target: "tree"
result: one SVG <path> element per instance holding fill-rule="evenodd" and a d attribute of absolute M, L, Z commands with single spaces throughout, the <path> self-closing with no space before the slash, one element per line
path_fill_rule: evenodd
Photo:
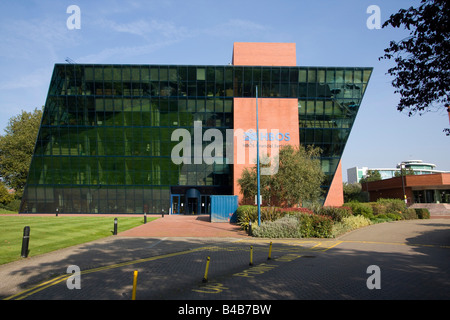
<path fill-rule="evenodd" d="M 0 181 L 0 204 L 5 205 L 11 202 L 14 198 L 14 196 L 10 193 L 9 192 L 7 188 L 4 184 L 4 183 Z"/>
<path fill-rule="evenodd" d="M 5 135 L 0 137 L 0 175 L 7 186 L 16 190 L 16 195 L 21 196 L 27 179 L 29 168 L 35 145 L 42 115 L 42 110 L 36 109 L 32 112 L 22 111 L 19 115 L 12 117 L 9 121 L 5 131 Z"/>
<path fill-rule="evenodd" d="M 368 170 L 366 176 L 360 179 L 360 184 L 368 182 L 382 180 L 382 178 L 380 172 L 377 170 Z"/>
<path fill-rule="evenodd" d="M 320 187 L 323 181 L 325 176 L 322 170 L 319 158 L 321 150 L 310 146 L 306 148 L 302 147 L 282 146 L 279 151 L 278 161 L 279 165 L 278 172 L 273 175 L 260 175 L 260 182 L 261 194 L 264 201 L 273 205 L 290 207 L 303 201 L 317 201 L 322 194 Z M 253 201 L 257 192 L 257 183 L 256 166 L 250 168 L 246 168 L 238 182 L 245 201 Z"/>
<path fill-rule="evenodd" d="M 360 183 L 350 183 L 352 184 L 347 183 L 343 183 L 344 202 L 356 201 L 361 202 L 365 200 L 363 195 L 362 192 L 362 187 Z"/>
<path fill-rule="evenodd" d="M 389 48 L 384 50 L 385 54 L 378 60 L 394 58 L 396 65 L 388 70 L 388 74 L 394 77 L 392 84 L 401 97 L 400 101 L 397 107 L 398 111 L 408 110 L 408 115 L 411 116 L 417 113 L 421 114 L 434 108 L 449 110 L 450 106 L 449 96 L 450 92 L 450 2 L 446 0 L 422 0 L 418 8 L 401 9 L 390 17 L 382 26 L 384 28 L 390 25 L 395 28 L 399 28 L 402 24 L 406 29 L 411 30 L 410 36 L 398 42 L 391 40 Z M 443 129 L 449 135 L 450 129 Z"/>
<path fill-rule="evenodd" d="M 400 171 L 396 171 L 394 174 L 394 177 L 399 177 L 407 175 L 414 175 L 416 174 L 413 169 L 409 168 L 405 169 L 407 168 L 401 168 Z"/>

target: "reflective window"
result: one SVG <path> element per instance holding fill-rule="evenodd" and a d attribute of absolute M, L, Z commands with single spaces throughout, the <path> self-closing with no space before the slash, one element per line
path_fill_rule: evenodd
<path fill-rule="evenodd" d="M 57 64 L 54 69 L 22 205 L 21 212 L 58 212 L 121 213 L 160 213 L 162 209 L 169 210 L 171 189 L 178 186 L 196 186 L 206 194 L 232 194 L 231 165 L 174 165 L 170 158 L 172 148 L 178 143 L 170 140 L 172 132 L 180 127 L 193 131 L 193 121 L 201 121 L 204 128 L 233 129 L 233 97 L 255 97 L 257 85 L 259 98 L 298 98 L 300 140 L 302 144 L 319 146 L 322 150 L 322 167 L 327 176 L 323 189 L 328 189 L 341 156 L 373 69 L 356 68 L 228 66 L 102 65 Z"/>

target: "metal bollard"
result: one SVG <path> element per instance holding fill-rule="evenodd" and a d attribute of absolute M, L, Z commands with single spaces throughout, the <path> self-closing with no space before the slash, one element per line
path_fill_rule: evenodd
<path fill-rule="evenodd" d="M 253 222 L 249 221 L 249 234 L 251 237 L 252 233 L 252 223 Z"/>
<path fill-rule="evenodd" d="M 30 227 L 25 225 L 23 233 L 22 249 L 21 253 L 21 257 L 26 258 L 28 255 L 29 240 L 30 232 Z"/>
<path fill-rule="evenodd" d="M 208 281 L 207 279 L 209 267 L 210 261 L 210 257 L 207 257 L 207 261 L 205 271 L 204 277 L 202 281 L 202 282 L 206 283 Z"/>
<path fill-rule="evenodd" d="M 114 228 L 113 235 L 117 235 L 117 226 L 118 222 L 116 217 L 114 220 Z"/>
<path fill-rule="evenodd" d="M 133 283 L 132 296 L 132 300 L 136 300 L 136 296 L 137 280 L 138 272 L 136 269 L 134 272 Z"/>
<path fill-rule="evenodd" d="M 162 209 L 162 218 L 164 218 L 164 209 Z"/>
<path fill-rule="evenodd" d="M 252 266 L 253 266 L 253 246 L 250 246 L 250 261 L 249 265 Z"/>
<path fill-rule="evenodd" d="M 145 211 L 144 216 L 144 224 L 148 223 L 147 222 L 147 215 Z"/>
<path fill-rule="evenodd" d="M 268 260 L 271 260 L 272 244 L 272 242 L 270 242 L 269 251 Z"/>

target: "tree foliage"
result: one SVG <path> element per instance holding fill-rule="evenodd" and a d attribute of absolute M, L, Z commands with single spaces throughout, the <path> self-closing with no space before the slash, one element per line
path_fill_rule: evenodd
<path fill-rule="evenodd" d="M 22 111 L 19 115 L 12 117 L 9 121 L 5 131 L 5 135 L 0 136 L 0 175 L 7 186 L 16 190 L 16 193 L 20 196 L 26 183 L 31 160 L 35 146 L 38 131 L 42 115 L 42 110 L 37 108 L 32 112 Z"/>
<path fill-rule="evenodd" d="M 360 179 L 360 184 L 368 182 L 382 180 L 381 173 L 377 170 L 368 170 L 366 176 Z"/>
<path fill-rule="evenodd" d="M 260 185 L 263 201 L 271 205 L 279 206 L 290 207 L 303 201 L 317 201 L 322 194 L 320 187 L 323 181 L 325 176 L 322 170 L 319 158 L 321 151 L 319 148 L 309 147 L 301 147 L 283 146 L 280 147 L 278 160 L 279 164 L 278 172 L 273 175 L 260 175 Z M 244 199 L 253 204 L 257 190 L 257 174 L 256 166 L 245 169 L 240 179 L 238 180 Z"/>
<path fill-rule="evenodd" d="M 347 183 L 343 183 L 344 202 L 357 201 L 362 202 L 366 200 L 363 195 L 362 191 L 362 187 L 360 183 L 350 183 L 352 184 Z"/>
<path fill-rule="evenodd" d="M 400 170 L 395 172 L 394 175 L 394 177 L 399 177 L 407 175 L 414 175 L 416 174 L 414 170 L 410 168 L 401 168 Z"/>
<path fill-rule="evenodd" d="M 450 105 L 449 97 L 450 91 L 450 2 L 446 0 L 422 0 L 420 5 L 416 8 L 402 9 L 392 16 L 383 24 L 383 28 L 390 25 L 395 28 L 403 26 L 410 31 L 410 36 L 398 42 L 392 40 L 389 47 L 384 50 L 385 54 L 378 59 L 395 59 L 396 65 L 388 70 L 388 74 L 395 76 L 392 84 L 401 97 L 397 109 L 401 111 L 408 111 L 409 116 L 419 113 L 430 111 L 434 108 L 447 110 Z M 449 132 L 447 128 L 443 131 Z"/>
<path fill-rule="evenodd" d="M 0 180 L 0 204 L 4 205 L 10 203 L 14 198 L 14 196 L 8 192 L 8 190 L 6 186 Z"/>

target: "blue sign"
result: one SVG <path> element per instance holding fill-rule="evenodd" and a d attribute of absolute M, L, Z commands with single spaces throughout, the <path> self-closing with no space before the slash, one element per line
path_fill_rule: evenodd
<path fill-rule="evenodd" d="M 260 133 L 259 141 L 272 141 L 276 140 L 281 141 L 289 141 L 290 139 L 290 134 L 289 132 L 285 133 L 271 133 L 263 132 L 265 133 Z M 257 136 L 256 132 L 250 130 L 244 133 L 244 140 L 247 141 L 255 141 L 257 140 Z"/>

